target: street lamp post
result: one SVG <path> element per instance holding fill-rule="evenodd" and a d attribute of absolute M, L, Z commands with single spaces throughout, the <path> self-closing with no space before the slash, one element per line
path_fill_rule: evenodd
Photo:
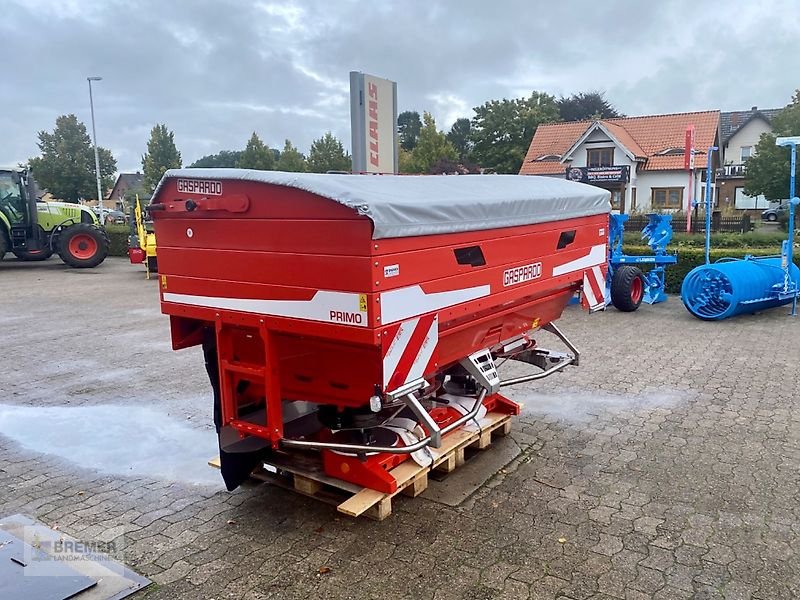
<path fill-rule="evenodd" d="M 90 104 L 94 149 L 96 176 L 99 220 L 102 227 L 104 225 L 103 212 L 103 205 L 101 179 L 99 161 L 99 157 L 97 141 L 93 103 L 92 86 L 92 81 L 101 81 L 102 77 L 93 76 L 95 77 L 87 77 L 89 88 Z"/>
<path fill-rule="evenodd" d="M 784 285 L 784 291 L 788 290 L 789 282 L 793 260 L 794 235 L 796 210 L 800 200 L 796 195 L 796 167 L 797 145 L 800 144 L 800 136 L 776 137 L 776 145 L 790 148 L 790 186 L 788 204 L 789 202 L 788 236 L 785 242 L 785 251 L 786 273 Z M 796 309 L 798 289 L 798 282 L 794 280 L 794 297 L 791 315 L 796 316 Z"/>
<path fill-rule="evenodd" d="M 710 246 L 711 224 L 711 216 L 713 204 L 713 199 L 711 186 L 712 170 L 712 160 L 714 151 L 718 151 L 718 147 L 712 146 L 708 148 L 705 193 L 705 227 L 706 231 L 705 242 L 705 263 L 710 265 Z M 694 203 L 696 208 L 698 203 Z"/>

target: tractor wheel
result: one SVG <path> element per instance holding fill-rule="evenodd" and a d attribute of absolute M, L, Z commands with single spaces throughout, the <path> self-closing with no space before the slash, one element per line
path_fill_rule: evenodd
<path fill-rule="evenodd" d="M 612 279 L 611 288 L 611 299 L 614 306 L 619 310 L 623 312 L 632 312 L 638 309 L 643 299 L 645 286 L 642 272 L 638 267 L 631 265 L 623 265 L 616 269 Z"/>
<path fill-rule="evenodd" d="M 39 250 L 16 250 L 12 251 L 17 258 L 23 261 L 43 261 L 48 259 L 52 256 L 53 252 L 50 248 Z"/>
<path fill-rule="evenodd" d="M 93 225 L 83 223 L 70 226 L 59 235 L 59 255 L 66 264 L 75 268 L 92 268 L 98 266 L 106 258 L 108 251 L 108 240 L 101 229 Z"/>
<path fill-rule="evenodd" d="M 10 245 L 8 239 L 4 230 L 0 228 L 0 261 L 1 261 L 9 249 Z"/>
<path fill-rule="evenodd" d="M 155 256 L 146 257 L 148 269 L 151 273 L 157 273 L 158 271 L 157 257 Z"/>

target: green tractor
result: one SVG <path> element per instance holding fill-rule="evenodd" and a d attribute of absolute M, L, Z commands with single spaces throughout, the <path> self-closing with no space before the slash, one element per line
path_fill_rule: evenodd
<path fill-rule="evenodd" d="M 0 261 L 9 250 L 19 259 L 27 261 L 41 261 L 47 259 L 56 251 L 65 264 L 77 268 L 92 268 L 103 262 L 107 255 L 109 243 L 107 235 L 92 210 L 76 204 L 60 202 L 45 202 L 37 199 L 33 179 L 25 168 L 0 168 Z"/>

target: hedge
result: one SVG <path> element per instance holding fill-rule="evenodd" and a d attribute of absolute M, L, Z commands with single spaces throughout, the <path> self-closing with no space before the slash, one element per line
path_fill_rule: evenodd
<path fill-rule="evenodd" d="M 128 237 L 130 234 L 130 230 L 128 225 L 109 225 L 105 228 L 110 241 L 109 252 L 109 256 L 128 256 Z"/>
<path fill-rule="evenodd" d="M 678 264 L 667 266 L 665 274 L 666 292 L 671 293 L 679 293 L 682 282 L 685 276 L 694 268 L 705 263 L 705 253 L 704 248 L 685 247 L 669 248 L 670 253 L 678 253 Z M 737 248 L 715 248 L 711 246 L 710 259 L 712 263 L 721 258 L 742 258 L 747 255 L 760 256 L 780 255 L 780 248 L 753 248 L 749 249 Z M 623 251 L 630 255 L 652 255 L 649 246 L 624 246 Z M 800 267 L 800 253 L 796 253 L 793 258 L 795 263 Z"/>

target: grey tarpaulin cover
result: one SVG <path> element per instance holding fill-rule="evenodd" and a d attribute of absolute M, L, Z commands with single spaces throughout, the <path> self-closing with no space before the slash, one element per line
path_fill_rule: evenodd
<path fill-rule="evenodd" d="M 427 235 L 489 229 L 539 223 L 606 213 L 610 212 L 610 192 L 601 188 L 557 178 L 513 175 L 406 176 L 293 173 L 239 169 L 173 169 L 167 171 L 156 190 L 156 195 L 167 178 L 186 178 L 212 180 L 243 180 L 297 188 L 335 201 L 351 208 L 373 221 L 373 239 Z M 256 195 L 251 201 L 260 201 Z"/>

